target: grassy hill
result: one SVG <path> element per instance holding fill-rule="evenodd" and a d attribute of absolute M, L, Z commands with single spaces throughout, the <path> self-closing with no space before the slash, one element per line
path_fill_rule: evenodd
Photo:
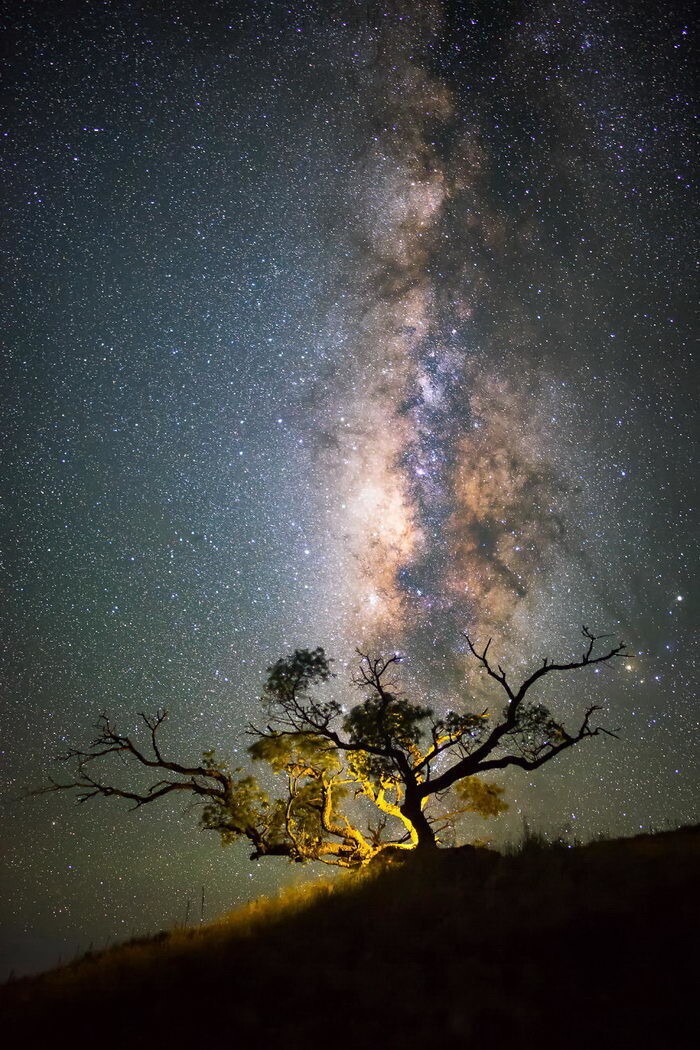
<path fill-rule="evenodd" d="M 198 1046 L 255 1048 L 366 1047 L 482 1047 L 641 1048 L 667 1050 L 696 1045 L 698 910 L 700 879 L 700 827 L 570 849 L 529 846 L 513 857 L 470 848 L 440 851 L 437 855 L 285 895 L 280 901 L 256 902 L 211 925 L 126 944 L 38 977 L 13 982 L 0 990 L 1 1031 L 28 1046 L 121 1048 Z"/>

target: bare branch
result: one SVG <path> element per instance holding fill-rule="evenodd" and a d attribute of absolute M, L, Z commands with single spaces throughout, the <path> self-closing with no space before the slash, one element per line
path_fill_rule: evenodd
<path fill-rule="evenodd" d="M 463 632 L 463 636 L 466 640 L 471 652 L 483 666 L 489 676 L 498 682 L 505 691 L 512 702 L 515 697 L 507 681 L 506 675 L 502 667 L 499 665 L 496 671 L 489 662 L 487 654 L 492 642 L 490 638 L 481 654 L 476 649 L 471 638 L 466 632 Z"/>
<path fill-rule="evenodd" d="M 589 719 L 596 707 L 589 709 L 577 734 L 570 736 L 560 727 L 563 737 L 561 744 L 552 745 L 544 741 L 538 754 L 530 757 L 522 749 L 519 755 L 492 756 L 506 738 L 517 732 L 519 713 L 528 692 L 535 683 L 545 676 L 554 672 L 565 672 L 605 663 L 619 656 L 628 657 L 625 643 L 618 643 L 597 657 L 593 655 L 596 642 L 608 635 L 595 635 L 585 625 L 581 631 L 589 643 L 580 660 L 558 664 L 546 658 L 538 668 L 523 680 L 516 692 L 511 688 L 501 667 L 494 671 L 487 657 L 490 641 L 480 654 L 468 634 L 464 634 L 470 650 L 491 677 L 501 685 L 509 699 L 503 720 L 495 726 L 484 742 L 472 752 L 436 778 L 421 785 L 420 794 L 424 797 L 446 789 L 465 777 L 491 769 L 505 768 L 511 764 L 526 769 L 535 769 L 586 737 L 603 733 L 614 737 L 614 732 L 600 727 L 590 730 Z"/>

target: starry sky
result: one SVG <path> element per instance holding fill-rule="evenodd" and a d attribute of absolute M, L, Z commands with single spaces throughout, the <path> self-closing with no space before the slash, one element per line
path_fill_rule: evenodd
<path fill-rule="evenodd" d="M 540 696 L 567 720 L 596 699 L 621 740 L 595 739 L 536 774 L 504 777 L 511 811 L 489 826 L 475 816 L 462 837 L 518 838 L 524 817 L 555 835 L 627 834 L 697 821 L 697 708 L 693 670 L 693 432 L 694 233 L 690 4 L 583 0 L 426 3 L 248 0 L 85 0 L 81 3 L 3 2 L 5 106 L 2 194 L 5 214 L 2 385 L 2 808 L 3 975 L 50 966 L 83 950 L 180 923 L 204 886 L 207 918 L 291 880 L 316 876 L 273 859 L 251 866 L 244 846 L 222 849 L 180 805 L 146 807 L 134 815 L 104 801 L 78 808 L 65 796 L 17 801 L 26 788 L 45 782 L 61 749 L 87 741 L 100 711 L 135 732 L 138 711 L 168 708 L 167 747 L 183 761 L 213 745 L 245 762 L 244 724 L 255 715 L 265 667 L 297 646 L 325 645 L 343 679 L 356 647 L 403 651 L 406 688 L 439 706 L 458 696 L 484 699 L 459 632 L 487 640 L 514 677 L 532 660 L 580 653 L 580 624 L 623 637 L 635 658 L 545 686 Z"/>

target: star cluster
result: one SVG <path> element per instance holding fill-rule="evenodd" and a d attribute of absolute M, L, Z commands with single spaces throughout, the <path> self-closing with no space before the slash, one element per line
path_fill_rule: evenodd
<path fill-rule="evenodd" d="M 697 773 L 694 756 L 692 528 L 693 402 L 689 349 L 694 329 L 690 7 L 683 3 L 630 5 L 620 2 L 291 3 L 175 0 L 165 7 L 132 0 L 55 4 L 7 5 L 9 116 L 4 133 L 5 252 L 3 394 L 3 791 L 9 846 L 1 874 L 7 932 L 6 968 L 33 969 L 120 937 L 174 924 L 205 886 L 208 916 L 299 875 L 274 862 L 251 868 L 243 854 L 194 833 L 195 817 L 168 806 L 127 818 L 112 806 L 72 809 L 65 798 L 16 802 L 23 789 L 46 780 L 56 752 L 85 739 L 101 710 L 135 731 L 138 710 L 170 709 L 169 746 L 184 758 L 213 745 L 244 762 L 245 737 L 266 665 L 296 646 L 323 645 L 346 668 L 357 644 L 404 650 L 406 679 L 437 702 L 484 687 L 471 673 L 459 631 L 490 637 L 508 668 L 575 651 L 581 623 L 624 636 L 634 658 L 544 698 L 573 719 L 584 695 L 602 703 L 622 739 L 601 741 L 538 778 L 515 774 L 506 783 L 512 810 L 488 831 L 498 843 L 518 834 L 521 815 L 555 832 L 624 834 L 696 819 Z"/>

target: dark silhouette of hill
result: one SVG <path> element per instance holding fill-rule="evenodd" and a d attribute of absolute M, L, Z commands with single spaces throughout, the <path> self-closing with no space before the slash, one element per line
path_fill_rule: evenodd
<path fill-rule="evenodd" d="M 129 943 L 40 976 L 12 982 L 0 991 L 1 1031 L 24 1046 L 124 1048 L 189 1046 L 258 1048 L 363 1047 L 468 1047 L 655 1048 L 666 1050 L 695 1045 L 700 827 L 572 848 L 548 847 L 531 840 L 517 856 L 466 847 L 420 857 L 272 902 L 251 905 L 212 925 Z"/>

